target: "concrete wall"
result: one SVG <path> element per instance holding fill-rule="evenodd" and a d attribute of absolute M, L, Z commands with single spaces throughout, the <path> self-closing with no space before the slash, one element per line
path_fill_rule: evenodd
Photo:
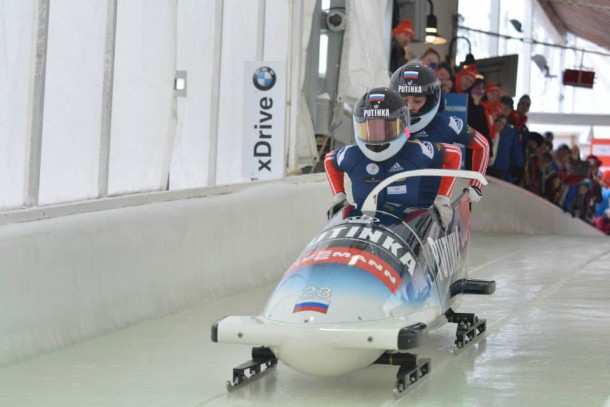
<path fill-rule="evenodd" d="M 323 173 L 311 176 L 245 186 L 241 190 L 204 197 L 115 208 L 55 217 L 27 222 L 0 224 L 0 365 L 17 361 L 45 351 L 118 329 L 148 318 L 164 315 L 220 297 L 276 281 L 325 222 L 325 212 L 331 195 Z M 494 180 L 485 188 L 483 201 L 473 208 L 473 230 L 527 233 L 596 235 L 595 229 L 564 214 L 557 208 L 510 185 Z"/>

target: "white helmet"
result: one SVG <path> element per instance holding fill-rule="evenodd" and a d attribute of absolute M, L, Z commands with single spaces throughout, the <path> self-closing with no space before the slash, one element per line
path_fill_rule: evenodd
<path fill-rule="evenodd" d="M 404 101 L 398 93 L 388 88 L 374 88 L 363 95 L 356 103 L 353 113 L 353 119 L 356 143 L 365 156 L 374 161 L 378 162 L 386 160 L 392 157 L 403 147 L 410 135 L 408 127 L 409 119 L 409 111 Z"/>

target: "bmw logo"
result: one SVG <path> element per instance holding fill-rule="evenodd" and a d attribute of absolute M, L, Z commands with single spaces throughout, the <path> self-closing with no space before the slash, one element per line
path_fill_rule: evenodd
<path fill-rule="evenodd" d="M 257 69 L 254 73 L 253 78 L 253 82 L 256 88 L 262 91 L 266 91 L 272 88 L 276 81 L 276 76 L 275 72 L 271 67 L 264 66 Z"/>

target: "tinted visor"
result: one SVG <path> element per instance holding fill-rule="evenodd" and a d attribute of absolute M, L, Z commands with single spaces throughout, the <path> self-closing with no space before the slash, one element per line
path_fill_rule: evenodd
<path fill-rule="evenodd" d="M 371 144 L 377 144 L 386 143 L 396 139 L 404 133 L 404 129 L 401 128 L 401 119 L 372 119 L 363 122 L 354 124 L 355 130 L 355 136 L 366 143 Z"/>

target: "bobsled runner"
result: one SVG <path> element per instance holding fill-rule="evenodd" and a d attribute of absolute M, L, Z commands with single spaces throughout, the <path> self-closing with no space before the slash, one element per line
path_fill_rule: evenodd
<path fill-rule="evenodd" d="M 233 379 L 227 383 L 229 390 L 239 387 L 277 365 L 278 360 L 297 371 L 316 376 L 339 375 L 375 364 L 398 365 L 394 391 L 397 397 L 430 371 L 430 360 L 405 351 L 421 346 L 427 338 L 428 330 L 448 322 L 457 324 L 455 342 L 457 349 L 465 346 L 486 330 L 486 321 L 471 313 L 457 313 L 452 308 L 455 298 L 461 294 L 493 294 L 496 282 L 468 279 L 466 268 L 470 231 L 470 205 L 467 194 L 463 192 L 452 204 L 455 215 L 445 231 L 433 209 L 402 209 L 398 212 L 377 208 L 376 199 L 381 190 L 397 180 L 417 176 L 438 176 L 445 175 L 477 179 L 486 185 L 486 180 L 478 172 L 424 169 L 399 173 L 383 181 L 372 191 L 359 210 L 350 205 L 335 214 L 284 274 L 266 303 L 262 314 L 255 316 L 229 316 L 216 321 L 212 327 L 212 341 L 252 345 L 252 359 L 233 369 Z"/>

